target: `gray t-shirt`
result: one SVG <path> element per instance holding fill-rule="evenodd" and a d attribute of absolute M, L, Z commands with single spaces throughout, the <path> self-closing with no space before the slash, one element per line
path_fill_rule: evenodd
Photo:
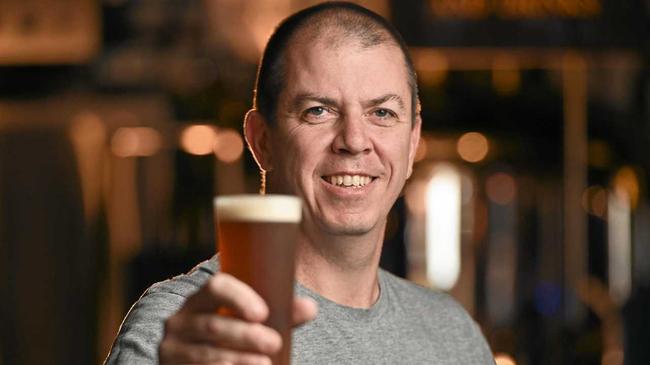
<path fill-rule="evenodd" d="M 297 364 L 495 364 L 491 352 L 478 327 L 461 306 L 447 295 L 428 290 L 380 269 L 379 273 L 380 293 L 378 301 L 369 309 L 350 308 L 333 302 L 298 284 L 296 288 L 297 294 L 312 297 L 319 304 L 319 311 L 316 319 L 294 330 L 292 354 L 292 363 Z M 157 348 L 162 338 L 164 321 L 181 307 L 186 298 L 198 290 L 218 269 L 218 261 L 214 258 L 202 263 L 189 273 L 154 285 L 148 289 L 127 314 L 105 364 L 157 364 Z"/>

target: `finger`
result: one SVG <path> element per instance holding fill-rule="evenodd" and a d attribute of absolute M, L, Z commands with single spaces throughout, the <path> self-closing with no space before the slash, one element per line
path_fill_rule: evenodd
<path fill-rule="evenodd" d="M 316 317 L 318 311 L 318 307 L 316 302 L 312 299 L 307 297 L 295 297 L 293 304 L 293 325 L 298 326 L 312 320 Z"/>
<path fill-rule="evenodd" d="M 206 284 L 194 295 L 189 298 L 184 305 L 182 311 L 191 312 L 213 312 L 220 307 L 225 307 L 234 313 L 234 315 L 248 321 L 257 322 L 263 322 L 268 316 L 269 310 L 264 300 L 248 285 L 228 274 L 220 272 L 212 276 Z"/>
<path fill-rule="evenodd" d="M 166 323 L 166 334 L 186 341 L 211 343 L 220 347 L 249 352 L 256 352 L 270 355 L 279 351 L 282 345 L 282 339 L 278 332 L 268 327 L 258 323 L 249 323 L 236 318 L 225 317 L 214 314 L 201 314 L 188 316 L 173 316 Z"/>
<path fill-rule="evenodd" d="M 269 357 L 265 355 L 245 352 L 239 352 L 232 350 L 214 347 L 207 344 L 193 343 L 188 343 L 174 340 L 166 339 L 161 344 L 159 351 L 159 362 L 161 365 L 168 364 L 207 364 L 205 363 L 226 364 L 267 365 L 271 365 L 271 361 Z"/>

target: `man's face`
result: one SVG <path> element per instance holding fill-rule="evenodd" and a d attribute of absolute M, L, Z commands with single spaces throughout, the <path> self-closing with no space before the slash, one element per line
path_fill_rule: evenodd
<path fill-rule="evenodd" d="M 305 205 L 303 220 L 307 230 L 317 230 L 336 235 L 359 235 L 375 230 L 383 230 L 386 217 L 410 173 L 415 149 L 419 140 L 420 124 L 419 119 L 412 125 L 411 96 L 404 59 L 398 47 L 391 45 L 381 45 L 364 49 L 353 43 L 332 47 L 319 40 L 311 43 L 297 42 L 287 51 L 285 88 L 279 97 L 277 125 L 270 130 L 271 170 L 268 175 L 270 191 L 295 194 L 302 197 Z"/>

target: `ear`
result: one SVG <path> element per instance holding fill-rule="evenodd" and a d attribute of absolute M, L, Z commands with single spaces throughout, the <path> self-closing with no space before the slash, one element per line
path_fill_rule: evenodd
<path fill-rule="evenodd" d="M 420 113 L 420 104 L 418 100 L 417 107 L 416 115 L 412 129 L 410 135 L 410 145 L 408 167 L 407 175 L 407 179 L 410 177 L 413 171 L 413 165 L 415 156 L 420 140 L 422 119 Z"/>
<path fill-rule="evenodd" d="M 252 109 L 246 114 L 243 128 L 247 145 L 260 169 L 265 172 L 270 171 L 274 168 L 271 163 L 272 158 L 271 153 L 272 149 L 270 145 L 270 128 L 265 118 L 255 109 Z"/>

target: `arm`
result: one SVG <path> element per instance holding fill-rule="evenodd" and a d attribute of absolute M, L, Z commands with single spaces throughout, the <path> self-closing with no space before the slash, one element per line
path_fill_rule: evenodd
<path fill-rule="evenodd" d="M 133 306 L 123 323 L 112 350 L 106 362 L 107 365 L 134 363 L 155 364 L 228 362 L 238 364 L 269 363 L 268 355 L 272 354 L 280 349 L 281 341 L 279 334 L 273 330 L 261 324 L 268 314 L 268 309 L 262 299 L 249 287 L 228 274 L 218 273 L 208 279 L 201 288 L 190 295 L 187 299 L 183 296 L 154 286 Z M 299 324 L 312 319 L 315 315 L 315 304 L 310 300 L 297 298 L 294 302 L 294 323 Z M 217 308 L 227 308 L 234 313 L 236 317 L 224 317 L 217 314 Z"/>

